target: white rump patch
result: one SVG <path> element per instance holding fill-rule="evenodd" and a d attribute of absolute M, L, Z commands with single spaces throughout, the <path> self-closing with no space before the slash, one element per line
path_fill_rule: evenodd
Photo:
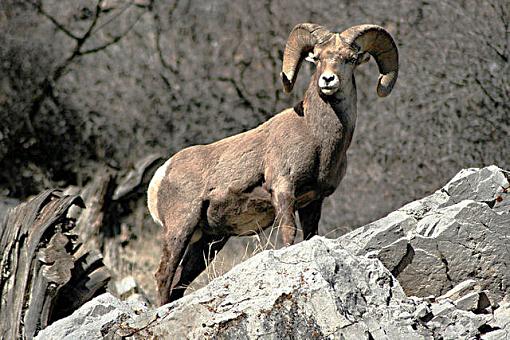
<path fill-rule="evenodd" d="M 150 213 L 154 221 L 159 225 L 163 227 L 163 224 L 160 218 L 158 211 L 158 194 L 160 187 L 162 181 L 165 175 L 170 164 L 170 158 L 162 166 L 158 168 L 150 182 L 148 189 L 147 195 L 148 207 Z"/>

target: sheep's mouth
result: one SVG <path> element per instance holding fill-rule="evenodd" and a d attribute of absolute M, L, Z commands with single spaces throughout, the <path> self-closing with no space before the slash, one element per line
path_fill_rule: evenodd
<path fill-rule="evenodd" d="M 338 89 L 340 87 L 336 86 L 323 86 L 321 87 L 320 88 L 321 92 L 326 95 L 331 95 L 335 93 Z"/>

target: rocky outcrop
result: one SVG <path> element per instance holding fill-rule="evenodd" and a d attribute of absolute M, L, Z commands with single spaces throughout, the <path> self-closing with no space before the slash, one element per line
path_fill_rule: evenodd
<path fill-rule="evenodd" d="M 339 244 L 355 254 L 379 258 L 398 280 L 408 295 L 422 296 L 443 294 L 457 284 L 468 279 L 474 279 L 478 288 L 488 290 L 492 300 L 499 300 L 510 291 L 510 220 L 510 201 L 508 173 L 494 166 L 482 169 L 469 169 L 461 171 L 444 187 L 428 197 L 408 204 L 384 218 L 354 231 L 339 239 Z"/>
<path fill-rule="evenodd" d="M 382 219 L 335 240 L 320 237 L 280 250 L 263 252 L 243 263 L 202 289 L 166 306 L 151 310 L 138 303 L 120 301 L 110 295 L 103 295 L 86 304 L 69 317 L 58 321 L 39 333 L 39 339 L 73 339 L 85 336 L 90 339 L 132 337 L 192 338 L 335 339 L 465 339 L 469 338 L 504 339 L 510 337 L 509 266 L 510 258 L 510 204 L 508 174 L 496 167 L 463 170 L 443 188 L 430 196 L 407 205 Z"/>

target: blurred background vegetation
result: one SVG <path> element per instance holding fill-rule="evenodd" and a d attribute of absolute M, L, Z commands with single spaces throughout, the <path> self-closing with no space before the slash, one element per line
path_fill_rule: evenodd
<path fill-rule="evenodd" d="M 304 66 L 292 95 L 284 96 L 279 79 L 284 44 L 293 26 L 301 22 L 319 23 L 331 29 L 343 30 L 355 24 L 370 23 L 386 26 L 396 40 L 400 54 L 400 75 L 392 95 L 384 100 L 376 97 L 377 67 L 373 61 L 358 70 L 358 121 L 353 143 L 349 151 L 349 165 L 345 179 L 335 194 L 326 201 L 319 233 L 333 237 L 378 218 L 406 203 L 434 191 L 462 168 L 493 164 L 510 169 L 510 3 L 506 0 L 446 0 L 442 1 L 338 0 L 268 0 L 260 1 L 238 0 L 98 0 L 1 0 L 0 5 L 0 189 L 0 195 L 8 199 L 24 199 L 49 187 L 83 186 L 104 168 L 122 171 L 150 152 L 159 152 L 167 157 L 186 146 L 210 142 L 250 129 L 301 99 L 313 69 L 309 66 Z M 137 202 L 145 217 L 142 229 L 155 239 L 158 231 L 147 216 L 144 199 Z"/>

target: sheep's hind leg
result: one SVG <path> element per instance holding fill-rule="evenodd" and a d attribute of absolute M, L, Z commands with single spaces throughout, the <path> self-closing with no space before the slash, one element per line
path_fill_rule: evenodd
<path fill-rule="evenodd" d="M 321 199 L 319 200 L 313 201 L 303 208 L 299 209 L 298 212 L 301 225 L 303 232 L 303 239 L 307 240 L 314 236 L 318 234 L 318 226 L 321 215 L 321 211 L 323 200 Z"/>
<path fill-rule="evenodd" d="M 172 287 L 172 291 L 170 297 L 170 301 L 176 300 L 182 297 L 186 289 L 191 282 L 202 273 L 208 264 L 213 260 L 217 253 L 221 250 L 228 240 L 230 236 L 213 236 L 202 233 L 201 239 L 189 245 L 182 261 L 177 270 Z"/>
<path fill-rule="evenodd" d="M 172 283 L 178 266 L 184 254 L 190 240 L 200 220 L 202 204 L 185 205 L 181 203 L 180 206 L 173 206 L 174 209 L 165 216 L 164 223 L 165 229 L 163 237 L 164 239 L 163 250 L 159 267 L 155 275 L 157 283 L 160 301 L 160 306 L 172 301 L 170 297 L 171 293 Z"/>
<path fill-rule="evenodd" d="M 280 227 L 281 238 L 284 246 L 292 245 L 294 242 L 297 230 L 295 220 L 295 202 L 294 191 L 289 184 L 279 186 L 273 189 L 273 196 L 272 198 L 274 207 L 276 212 L 276 224 Z"/>

